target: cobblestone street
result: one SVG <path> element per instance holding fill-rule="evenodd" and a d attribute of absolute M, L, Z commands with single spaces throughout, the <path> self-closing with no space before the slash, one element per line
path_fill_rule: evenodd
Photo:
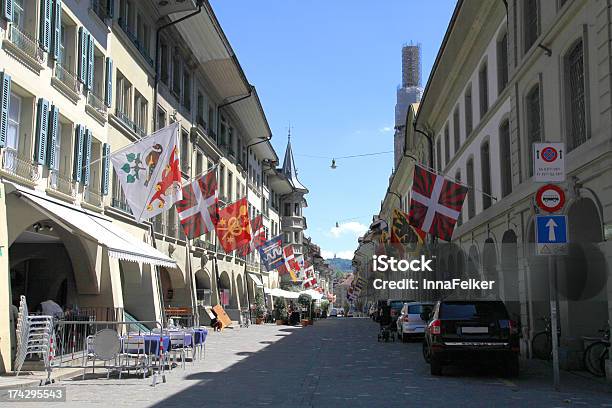
<path fill-rule="evenodd" d="M 98 378 L 63 380 L 58 385 L 67 387 L 67 406 L 197 407 L 298 406 L 302 407 L 343 406 L 359 407 L 454 406 L 487 407 L 520 406 L 546 407 L 567 406 L 612 407 L 612 387 L 575 374 L 562 373 L 562 392 L 553 392 L 548 367 L 535 362 L 524 368 L 519 379 L 510 381 L 498 377 L 496 373 L 489 370 L 454 368 L 446 370 L 444 377 L 432 377 L 422 358 L 420 343 L 378 343 L 376 337 L 378 326 L 367 318 L 318 320 L 313 327 L 301 328 L 266 325 L 230 330 L 209 335 L 206 360 L 190 364 L 184 370 L 178 366 L 167 377 L 167 383 L 152 387 L 150 379 L 131 378 L 120 380 L 116 378 L 106 379 L 102 372 Z"/>

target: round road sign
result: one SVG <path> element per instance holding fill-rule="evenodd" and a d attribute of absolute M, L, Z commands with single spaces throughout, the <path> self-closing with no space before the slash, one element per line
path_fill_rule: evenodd
<path fill-rule="evenodd" d="M 539 188 L 536 194 L 536 203 L 541 210 L 548 212 L 556 212 L 563 208 L 565 201 L 565 194 L 562 188 L 556 185 L 551 184 L 547 184 Z"/>
<path fill-rule="evenodd" d="M 556 160 L 558 156 L 558 153 L 556 149 L 550 146 L 544 148 L 541 152 L 541 156 L 544 161 L 548 163 L 550 163 Z"/>

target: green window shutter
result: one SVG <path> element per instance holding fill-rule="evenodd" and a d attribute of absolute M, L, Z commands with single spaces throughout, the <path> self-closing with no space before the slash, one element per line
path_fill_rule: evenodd
<path fill-rule="evenodd" d="M 60 58 L 61 34 L 61 27 L 62 5 L 62 0 L 53 0 L 52 7 L 53 11 L 52 16 L 52 45 L 51 43 L 52 51 L 52 57 L 56 60 Z"/>
<path fill-rule="evenodd" d="M 0 72 L 0 147 L 4 147 L 6 143 L 7 134 L 8 130 L 8 120 L 10 100 L 11 77 L 4 72 Z"/>
<path fill-rule="evenodd" d="M 87 43 L 87 87 L 88 91 L 93 89 L 94 72 L 94 45 L 93 36 L 88 32 Z"/>
<path fill-rule="evenodd" d="M 36 137 L 34 161 L 39 164 L 46 164 L 47 148 L 47 141 L 49 130 L 49 110 L 50 106 L 48 101 L 42 98 L 38 100 L 36 123 Z"/>
<path fill-rule="evenodd" d="M 74 181 L 81 182 L 82 169 L 83 159 L 83 152 L 85 128 L 84 126 L 80 124 L 76 126 L 75 133 L 74 154 L 73 177 Z"/>
<path fill-rule="evenodd" d="M 59 109 L 56 105 L 52 105 L 50 111 L 49 124 L 49 128 L 47 146 L 47 164 L 50 169 L 57 170 L 58 168 L 58 159 L 56 153 L 57 143 L 57 139 L 61 136 L 58 134 L 59 130 Z"/>
<path fill-rule="evenodd" d="M 110 108 L 112 104 L 113 80 L 113 62 L 111 58 L 106 58 L 106 65 L 105 69 L 106 73 L 106 79 L 105 98 L 105 102 L 106 106 Z"/>
<path fill-rule="evenodd" d="M 83 149 L 82 158 L 82 170 L 81 181 L 84 186 L 86 186 L 89 184 L 90 174 L 91 154 L 92 144 L 92 133 L 90 129 L 85 128 Z"/>
<path fill-rule="evenodd" d="M 51 0 L 40 0 L 41 11 L 40 22 L 40 44 L 41 48 L 45 51 L 50 51 L 51 27 Z"/>
<path fill-rule="evenodd" d="M 109 191 L 110 175 L 110 146 L 108 143 L 104 143 L 102 151 L 103 156 L 102 163 L 102 187 L 101 191 L 104 196 L 108 195 Z"/>
<path fill-rule="evenodd" d="M 3 3 L 2 12 L 2 16 L 5 20 L 10 21 L 12 21 L 13 15 L 13 4 L 12 0 L 4 0 Z"/>
<path fill-rule="evenodd" d="M 112 0 L 107 0 L 106 9 L 106 10 L 108 17 L 112 19 L 114 16 L 114 1 Z"/>
<path fill-rule="evenodd" d="M 88 45 L 88 31 L 83 27 L 79 27 L 79 61 L 78 78 L 81 83 L 86 84 L 87 80 L 87 72 L 88 62 L 87 58 L 88 52 L 87 53 Z"/>

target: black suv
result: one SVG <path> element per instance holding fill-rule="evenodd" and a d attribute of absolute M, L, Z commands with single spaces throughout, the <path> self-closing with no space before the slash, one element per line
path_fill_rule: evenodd
<path fill-rule="evenodd" d="M 426 312 L 421 316 L 428 323 L 423 344 L 423 353 L 425 360 L 429 363 L 432 375 L 442 375 L 442 367 L 456 362 L 485 362 L 497 363 L 503 370 L 505 375 L 510 377 L 519 376 L 519 343 L 518 332 L 516 323 L 510 320 L 505 306 L 502 301 L 444 301 L 437 302 L 430 314 Z"/>

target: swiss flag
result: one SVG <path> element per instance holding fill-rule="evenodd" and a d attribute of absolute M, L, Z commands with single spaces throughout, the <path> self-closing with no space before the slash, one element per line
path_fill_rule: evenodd
<path fill-rule="evenodd" d="M 250 223 L 248 215 L 248 206 L 246 198 L 243 198 L 225 207 L 219 211 L 219 220 L 216 226 L 216 231 L 220 244 L 225 252 L 229 253 L 243 245 L 248 245 L 251 239 L 250 228 Z"/>
<path fill-rule="evenodd" d="M 296 259 L 294 254 L 292 245 L 288 245 L 283 248 L 284 262 L 278 269 L 280 275 L 290 274 L 292 281 L 295 282 L 297 281 L 297 276 L 301 270 L 299 265 Z"/>
<path fill-rule="evenodd" d="M 176 207 L 179 219 L 186 236 L 190 239 L 196 238 L 213 230 L 218 220 L 218 197 L 216 176 L 215 171 L 211 171 L 200 178 L 182 187 L 182 199 L 176 203 Z"/>
<path fill-rule="evenodd" d="M 468 189 L 464 186 L 442 176 L 429 171 L 419 165 L 415 165 L 409 216 L 409 222 L 416 227 L 446 241 L 450 241 Z"/>

